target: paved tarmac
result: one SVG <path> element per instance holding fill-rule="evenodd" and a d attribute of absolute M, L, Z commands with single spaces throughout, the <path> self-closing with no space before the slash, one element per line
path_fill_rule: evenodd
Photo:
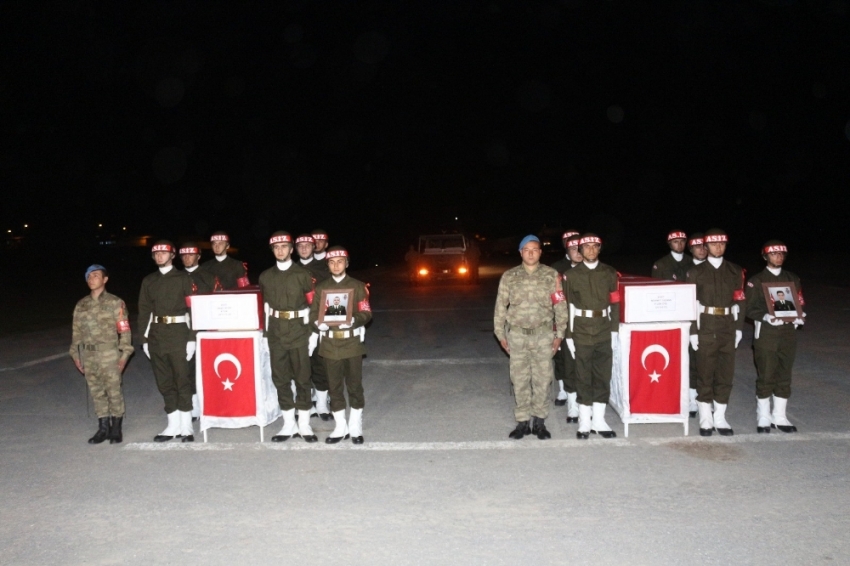
<path fill-rule="evenodd" d="M 788 414 L 801 433 L 757 435 L 750 326 L 738 351 L 736 380 L 728 413 L 735 437 L 700 439 L 695 421 L 687 438 L 678 424 L 631 425 L 627 440 L 612 408 L 607 417 L 619 438 L 578 441 L 562 407 L 554 407 L 547 423 L 553 440 L 507 440 L 513 423 L 507 359 L 492 336 L 492 313 L 500 268 L 490 267 L 479 286 L 442 284 L 412 288 L 389 270 L 360 274 L 371 282 L 374 322 L 366 335 L 370 353 L 365 363 L 364 446 L 323 444 L 333 425 L 312 419 L 321 443 L 259 443 L 259 429 L 210 430 L 209 442 L 153 444 L 151 440 L 166 424 L 148 360 L 139 350 L 124 375 L 127 412 L 123 445 L 87 445 L 97 423 L 88 415 L 85 382 L 65 355 L 71 326 L 0 338 L 0 564 L 450 564 L 479 565 L 610 564 L 850 564 L 848 458 L 850 451 L 848 353 L 849 289 L 806 283 L 808 325 L 799 335 L 799 351 Z M 266 428 L 266 440 L 280 428 L 279 420 Z"/>

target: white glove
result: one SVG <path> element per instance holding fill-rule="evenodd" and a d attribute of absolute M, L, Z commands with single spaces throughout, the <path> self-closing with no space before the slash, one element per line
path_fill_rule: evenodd
<path fill-rule="evenodd" d="M 190 361 L 194 354 L 196 349 L 196 342 L 192 341 L 186 343 L 186 357 L 187 361 Z"/>
<path fill-rule="evenodd" d="M 771 325 L 776 326 L 781 326 L 785 323 L 784 322 L 776 317 L 772 317 L 771 315 L 767 314 L 765 314 L 763 318 L 764 320 L 765 321 Z"/>
<path fill-rule="evenodd" d="M 352 328 L 352 324 L 340 324 L 339 327 L 341 329 L 348 329 Z"/>
<path fill-rule="evenodd" d="M 142 346 L 143 351 L 147 358 L 150 359 L 149 347 L 148 343 L 143 343 Z"/>
<path fill-rule="evenodd" d="M 737 349 L 738 346 L 742 338 L 742 331 L 740 330 L 736 330 L 735 341 L 735 348 Z"/>
<path fill-rule="evenodd" d="M 794 318 L 793 324 L 795 327 L 796 328 L 804 324 L 804 320 L 801 318 L 796 318 L 795 320 Z"/>
<path fill-rule="evenodd" d="M 570 338 L 565 339 L 569 351 L 573 359 L 575 359 L 575 352 L 576 354 L 574 339 Z"/>
<path fill-rule="evenodd" d="M 308 340 L 308 356 L 312 356 L 313 353 L 318 343 L 318 333 L 311 333 Z"/>
<path fill-rule="evenodd" d="M 611 337 L 611 342 L 612 350 L 616 349 L 618 341 L 618 332 L 612 332 Z"/>
<path fill-rule="evenodd" d="M 694 351 L 697 351 L 699 346 L 699 340 L 698 335 L 694 334 L 695 335 L 690 335 L 690 344 Z"/>
<path fill-rule="evenodd" d="M 320 323 L 316 322 L 318 329 L 322 331 L 326 331 L 329 330 L 329 326 L 325 323 Z"/>

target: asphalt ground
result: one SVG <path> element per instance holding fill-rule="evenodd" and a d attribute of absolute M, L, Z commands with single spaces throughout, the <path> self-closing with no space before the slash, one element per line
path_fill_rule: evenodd
<path fill-rule="evenodd" d="M 611 408 L 607 417 L 619 438 L 578 441 L 562 407 L 554 407 L 547 423 L 553 439 L 507 440 L 513 423 L 507 360 L 492 335 L 492 311 L 501 265 L 485 266 L 481 286 L 442 284 L 411 288 L 396 271 L 378 269 L 359 273 L 371 284 L 374 321 L 367 334 L 369 354 L 365 362 L 364 446 L 323 444 L 333 424 L 312 420 L 321 443 L 259 443 L 259 429 L 210 430 L 209 442 L 153 444 L 151 440 L 166 424 L 148 360 L 138 351 L 125 372 L 126 423 L 123 445 L 86 444 L 97 424 L 88 413 L 86 385 L 65 354 L 71 325 L 0 336 L 0 563 L 5 564 L 294 564 L 298 563 L 397 564 L 850 564 L 848 465 L 850 443 L 847 345 L 850 299 L 847 288 L 806 281 L 808 325 L 801 331 L 789 415 L 800 433 L 757 435 L 750 326 L 737 353 L 736 379 L 727 415 L 736 432 L 733 438 L 700 438 L 693 420 L 689 437 L 673 424 L 631 425 L 629 439 Z M 266 428 L 266 440 L 280 428 L 278 421 Z"/>

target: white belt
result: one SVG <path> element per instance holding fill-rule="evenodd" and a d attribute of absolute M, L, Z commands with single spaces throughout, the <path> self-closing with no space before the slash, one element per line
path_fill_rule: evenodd
<path fill-rule="evenodd" d="M 153 316 L 153 322 L 156 323 L 168 324 L 181 323 L 186 323 L 189 315 L 183 315 L 181 316 Z"/>
<path fill-rule="evenodd" d="M 359 327 L 351 330 L 334 330 L 320 331 L 320 336 L 324 338 L 337 339 L 347 339 L 356 336 L 360 336 L 362 343 L 365 336 L 365 327 Z"/>
<path fill-rule="evenodd" d="M 294 311 L 280 311 L 272 309 L 269 310 L 269 315 L 272 317 L 282 319 L 288 319 L 303 318 L 306 320 L 309 314 L 309 308 L 305 308 L 300 310 Z"/>
<path fill-rule="evenodd" d="M 590 310 L 576 309 L 574 310 L 575 316 L 585 317 L 592 318 L 599 318 L 603 317 L 610 316 L 610 306 L 604 309 L 600 310 Z"/>

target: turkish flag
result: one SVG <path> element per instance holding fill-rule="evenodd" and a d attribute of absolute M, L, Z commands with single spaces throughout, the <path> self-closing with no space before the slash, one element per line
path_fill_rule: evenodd
<path fill-rule="evenodd" d="M 253 417 L 257 415 L 257 406 L 255 386 L 254 338 L 203 338 L 201 348 L 201 365 L 203 393 L 203 415 L 213 417 Z"/>
<path fill-rule="evenodd" d="M 681 368 L 681 333 L 679 329 L 636 331 L 631 332 L 631 342 L 629 358 L 629 400 L 631 413 L 666 414 L 679 414 L 682 381 Z"/>

